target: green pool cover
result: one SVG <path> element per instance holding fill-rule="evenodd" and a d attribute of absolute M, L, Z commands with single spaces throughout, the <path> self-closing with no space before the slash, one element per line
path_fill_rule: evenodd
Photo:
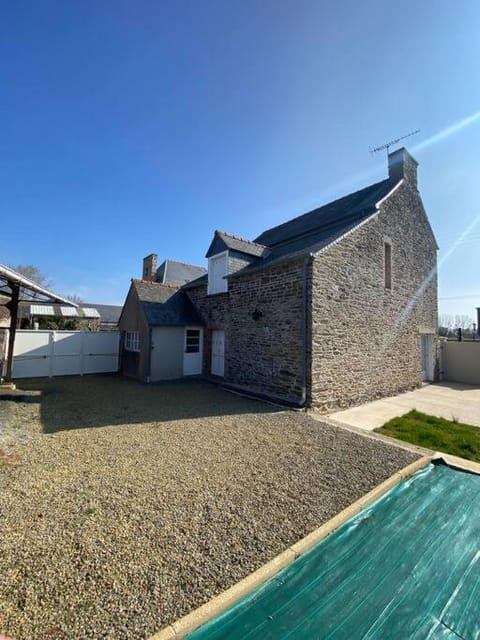
<path fill-rule="evenodd" d="M 430 465 L 394 488 L 381 499 L 354 518 L 223 614 L 189 635 L 188 640 L 241 640 L 377 639 L 480 640 L 480 476 L 451 468 L 443 463 Z"/>

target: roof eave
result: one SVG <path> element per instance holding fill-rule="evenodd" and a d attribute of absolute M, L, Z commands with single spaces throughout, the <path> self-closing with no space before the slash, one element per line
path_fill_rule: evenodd
<path fill-rule="evenodd" d="M 79 305 L 64 297 L 39 285 L 33 281 L 5 265 L 0 264 L 0 278 L 18 285 L 23 288 L 34 292 L 49 298 L 53 301 L 58 302 L 77 308 Z"/>

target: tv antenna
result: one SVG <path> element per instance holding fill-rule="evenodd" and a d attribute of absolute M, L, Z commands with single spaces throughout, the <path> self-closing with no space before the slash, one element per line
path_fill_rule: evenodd
<path fill-rule="evenodd" d="M 418 130 L 413 131 L 394 140 L 392 140 L 380 146 L 374 148 L 370 147 L 370 152 L 372 155 L 382 150 L 386 149 L 388 154 L 390 146 L 392 146 L 405 139 L 419 133 L 421 129 L 416 129 Z"/>

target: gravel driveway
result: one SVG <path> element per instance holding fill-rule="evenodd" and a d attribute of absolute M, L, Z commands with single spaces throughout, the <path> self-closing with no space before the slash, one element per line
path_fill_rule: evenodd
<path fill-rule="evenodd" d="M 17 464 L 0 463 L 0 630 L 18 639 L 144 639 L 251 572 L 415 458 L 410 452 L 318 422 L 303 413 L 277 410 L 271 405 L 241 398 L 202 382 L 142 386 L 126 379 L 100 376 L 28 383 L 30 389 L 41 388 L 44 392 L 40 404 L 15 404 L 12 412 L 17 422 L 24 415 L 30 428 L 45 434 L 22 444 Z"/>

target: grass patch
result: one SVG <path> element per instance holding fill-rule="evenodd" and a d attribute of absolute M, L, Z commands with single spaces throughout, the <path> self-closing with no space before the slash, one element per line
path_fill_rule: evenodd
<path fill-rule="evenodd" d="M 379 433 L 423 447 L 444 452 L 474 461 L 480 462 L 480 428 L 473 426 L 432 416 L 414 410 L 409 413 L 391 420 L 381 427 L 375 430 Z"/>

